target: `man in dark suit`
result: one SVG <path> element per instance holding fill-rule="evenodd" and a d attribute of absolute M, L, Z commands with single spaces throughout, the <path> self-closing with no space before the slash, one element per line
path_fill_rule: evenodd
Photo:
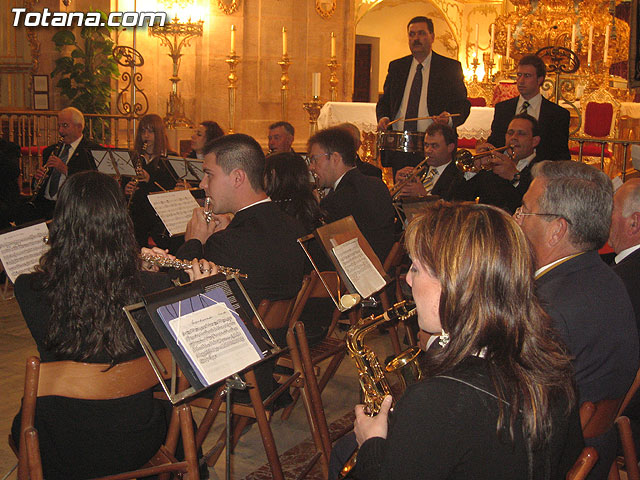
<path fill-rule="evenodd" d="M 379 130 L 386 130 L 392 120 L 430 116 L 438 116 L 432 122 L 447 124 L 455 128 L 465 122 L 470 112 L 470 107 L 461 66 L 458 61 L 442 56 L 432 51 L 432 47 L 435 37 L 432 19 L 421 16 L 411 19 L 408 25 L 408 38 L 411 55 L 392 61 L 389 65 L 388 72 L 384 85 L 383 95 L 379 99 L 376 109 Z M 391 166 L 394 172 L 407 165 L 414 166 L 423 159 L 422 152 L 407 154 L 402 152 L 384 151 L 383 166 Z M 393 124 L 393 129 L 399 131 L 424 132 L 432 120 L 424 120 L 409 122 L 401 120 Z M 459 114 L 451 118 L 449 114 Z"/>
<path fill-rule="evenodd" d="M 635 376 L 638 365 L 638 337 L 633 309 L 623 282 L 599 257 L 597 250 L 603 246 L 609 234 L 613 197 L 611 181 L 605 174 L 592 166 L 572 161 L 544 161 L 534 165 L 532 183 L 523 198 L 522 206 L 514 215 L 531 244 L 535 255 L 537 293 L 545 310 L 551 318 L 552 324 L 572 356 L 580 402 L 619 398 L 624 396 Z M 616 432 L 613 428 L 601 436 L 585 440 L 586 444 L 597 448 L 599 460 L 589 478 L 605 479 L 616 452 Z"/>
<path fill-rule="evenodd" d="M 352 215 L 360 230 L 380 260 L 384 261 L 394 242 L 394 221 L 395 213 L 387 186 L 378 178 L 362 174 L 355 166 L 355 151 L 353 139 L 349 133 L 340 127 L 333 127 L 318 132 L 309 139 L 310 169 L 316 175 L 319 188 L 331 188 L 330 193 L 322 200 L 320 207 L 325 210 L 327 223 Z"/>
<path fill-rule="evenodd" d="M 336 126 L 346 129 L 352 136 L 355 144 L 356 158 L 355 164 L 359 171 L 365 175 L 373 176 L 382 179 L 382 170 L 371 163 L 363 161 L 357 153 L 362 143 L 361 138 L 361 133 L 358 127 L 352 123 L 346 122 Z"/>
<path fill-rule="evenodd" d="M 69 175 L 86 170 L 95 170 L 96 168 L 91 149 L 100 148 L 99 145 L 83 136 L 83 131 L 85 123 L 83 114 L 74 107 L 69 107 L 60 111 L 58 115 L 58 132 L 60 136 L 60 143 L 49 146 L 43 151 L 43 166 L 37 170 L 34 177 L 36 184 L 42 180 L 42 187 L 32 202 L 20 206 L 16 218 L 16 223 L 21 223 L 42 218 L 47 220 L 51 219 L 57 198 L 59 188 Z"/>
<path fill-rule="evenodd" d="M 457 146 L 457 135 L 455 130 L 446 124 L 432 123 L 426 130 L 424 142 L 424 151 L 427 161 L 428 168 L 422 178 L 418 177 L 406 184 L 398 194 L 402 197 L 421 197 L 427 195 L 437 195 L 446 200 L 451 199 L 453 186 L 464 180 L 462 172 L 458 169 L 453 161 Z M 414 167 L 404 167 L 396 173 L 396 184 L 406 179 L 413 171 Z"/>
<path fill-rule="evenodd" d="M 556 104 L 545 99 L 540 92 L 540 88 L 544 81 L 546 74 L 546 66 L 540 58 L 534 55 L 525 55 L 519 62 L 517 70 L 517 85 L 520 95 L 511 99 L 496 104 L 493 121 L 491 127 L 491 134 L 485 145 L 489 148 L 501 147 L 505 145 L 505 135 L 511 120 L 516 114 L 526 113 L 536 119 L 540 127 L 540 143 L 537 149 L 538 158 L 542 160 L 567 160 L 571 159 L 568 144 L 570 115 L 568 111 Z"/>

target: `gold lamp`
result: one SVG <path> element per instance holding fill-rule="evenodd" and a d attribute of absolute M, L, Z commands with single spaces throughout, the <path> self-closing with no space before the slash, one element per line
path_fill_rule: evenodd
<path fill-rule="evenodd" d="M 187 10 L 189 6 L 193 4 L 193 0 L 165 0 L 165 4 L 169 10 L 173 10 L 171 21 L 163 26 L 155 25 L 149 28 L 149 35 L 160 38 L 162 46 L 167 46 L 173 63 L 172 75 L 169 79 L 173 85 L 167 103 L 167 113 L 164 119 L 167 128 L 178 128 L 182 127 L 193 128 L 194 124 L 184 113 L 184 105 L 178 90 L 180 60 L 183 47 L 189 47 L 191 38 L 203 36 L 203 20 L 192 21 L 190 16 L 186 22 L 179 18 L 178 12 Z"/>

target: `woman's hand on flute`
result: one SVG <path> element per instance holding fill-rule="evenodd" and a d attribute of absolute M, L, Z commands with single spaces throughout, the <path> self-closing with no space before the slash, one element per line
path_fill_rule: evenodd
<path fill-rule="evenodd" d="M 214 275 L 218 273 L 218 268 L 216 264 L 208 261 L 204 259 L 198 259 L 194 258 L 191 263 L 193 268 L 186 270 L 191 282 L 192 281 Z"/>
<path fill-rule="evenodd" d="M 172 260 L 176 260 L 176 257 L 168 253 L 168 250 L 162 249 L 155 247 L 151 248 L 141 247 L 141 255 L 156 256 L 160 256 L 165 257 Z M 145 271 L 157 272 L 161 269 L 159 266 L 143 260 L 141 264 L 141 268 Z"/>

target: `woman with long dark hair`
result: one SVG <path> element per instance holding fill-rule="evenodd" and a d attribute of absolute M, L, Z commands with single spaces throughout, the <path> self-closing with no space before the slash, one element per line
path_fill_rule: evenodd
<path fill-rule="evenodd" d="M 191 138 L 191 146 L 192 150 L 187 157 L 190 158 L 197 158 L 202 160 L 204 156 L 204 148 L 206 144 L 220 137 L 224 136 L 224 132 L 216 121 L 202 121 L 194 131 Z"/>
<path fill-rule="evenodd" d="M 313 192 L 308 168 L 301 156 L 291 152 L 273 154 L 266 157 L 265 174 L 265 190 L 269 197 L 281 207 L 286 213 L 300 221 L 308 232 L 312 231 L 323 223 L 323 215 Z"/>
<path fill-rule="evenodd" d="M 141 263 L 124 197 L 116 181 L 108 176 L 91 170 L 71 176 L 61 188 L 50 227 L 48 241 L 50 248 L 41 258 L 36 273 L 20 275 L 16 280 L 15 293 L 26 323 L 35 341 L 42 362 L 69 360 L 78 362 L 116 364 L 145 355 L 123 311 L 123 306 L 138 302 L 143 294 L 171 286 L 169 279 L 163 274 L 141 271 Z M 35 423 L 38 431 L 45 478 L 87 478 L 134 469 L 146 463 L 161 445 L 166 435 L 167 421 L 162 403 L 154 399 L 151 390 L 128 397 L 105 401 L 89 401 L 57 397 L 38 398 Z M 164 345 L 155 330 L 141 319 L 143 330 L 154 349 Z M 20 414 L 14 421 L 12 433 L 14 439 L 19 439 Z M 211 263 L 200 260 L 206 269 L 215 269 Z"/>
<path fill-rule="evenodd" d="M 386 398 L 379 414 L 374 417 L 366 416 L 361 405 L 356 407 L 355 433 L 360 449 L 353 474 L 356 478 L 427 479 L 563 479 L 584 446 L 577 413 L 572 368 L 562 348 L 557 342 L 548 317 L 539 304 L 534 291 L 534 263 L 526 238 L 514 220 L 499 209 L 487 205 L 437 203 L 427 206 L 426 213 L 413 220 L 406 229 L 406 246 L 413 263 L 407 277 L 416 304 L 420 328 L 432 334 L 440 334 L 443 348 L 432 357 L 427 379 L 410 386 L 396 404 L 388 426 L 391 397 Z"/>

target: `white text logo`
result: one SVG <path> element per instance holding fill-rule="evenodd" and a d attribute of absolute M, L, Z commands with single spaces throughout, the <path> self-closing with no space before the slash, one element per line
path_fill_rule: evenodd
<path fill-rule="evenodd" d="M 164 26 L 166 21 L 167 16 L 165 12 L 110 12 L 105 22 L 99 12 L 51 12 L 45 7 L 42 12 L 26 12 L 26 8 L 11 8 L 14 15 L 14 19 L 13 26 L 40 27 L 67 27 L 76 26 L 80 27 L 84 26 L 95 27 L 103 26 L 116 27 L 134 27 L 151 26 L 155 25 Z"/>

